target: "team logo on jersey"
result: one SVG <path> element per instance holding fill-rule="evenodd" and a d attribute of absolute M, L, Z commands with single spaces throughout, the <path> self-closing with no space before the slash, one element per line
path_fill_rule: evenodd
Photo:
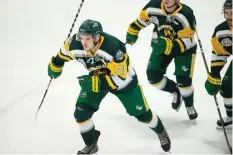
<path fill-rule="evenodd" d="M 228 38 L 226 38 L 222 40 L 221 43 L 223 46 L 227 47 L 232 46 L 232 41 Z"/>
<path fill-rule="evenodd" d="M 90 72 L 98 70 L 102 68 L 107 68 L 107 64 L 102 64 L 97 66 L 91 67 L 87 70 Z"/>
<path fill-rule="evenodd" d="M 104 75 L 108 75 L 108 73 L 107 69 L 100 69 L 102 70 L 98 70 L 94 71 L 93 75 L 97 76 Z"/>
<path fill-rule="evenodd" d="M 189 68 L 185 67 L 187 66 L 182 66 L 182 70 L 185 72 L 187 72 Z"/>
<path fill-rule="evenodd" d="M 150 22 L 155 24 L 158 25 L 159 25 L 159 21 L 157 17 L 153 16 L 149 18 L 149 20 Z"/>
<path fill-rule="evenodd" d="M 86 92 L 82 92 L 80 95 L 80 97 L 85 98 L 87 97 L 87 93 Z"/>
<path fill-rule="evenodd" d="M 164 31 L 164 33 L 165 37 L 166 37 L 172 40 L 174 39 L 174 35 L 175 35 L 174 31 L 170 30 L 172 29 L 165 28 Z"/>
<path fill-rule="evenodd" d="M 120 50 L 118 50 L 116 56 L 117 61 L 118 60 L 122 60 L 124 57 L 124 53 Z"/>
<path fill-rule="evenodd" d="M 95 61 L 98 62 L 100 61 L 100 58 L 97 54 L 94 58 Z"/>
<path fill-rule="evenodd" d="M 94 57 L 89 58 L 86 62 L 89 64 L 90 62 L 91 65 L 95 64 L 95 60 Z"/>
<path fill-rule="evenodd" d="M 158 27 L 159 32 L 160 31 L 163 30 L 164 37 L 168 38 L 172 40 L 173 40 L 176 34 L 174 30 L 171 26 L 172 25 L 162 25 Z"/>
<path fill-rule="evenodd" d="M 140 111 L 141 109 L 142 111 L 143 105 L 138 105 L 137 104 L 136 109 Z"/>

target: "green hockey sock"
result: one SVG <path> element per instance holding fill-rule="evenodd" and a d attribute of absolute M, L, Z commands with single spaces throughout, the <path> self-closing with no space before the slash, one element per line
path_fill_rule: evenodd
<path fill-rule="evenodd" d="M 162 123 L 162 122 L 158 116 L 155 116 L 158 118 L 157 125 L 154 127 L 152 128 L 151 126 L 150 128 L 157 133 L 162 133 L 163 129 L 164 131 L 164 127 Z"/>
<path fill-rule="evenodd" d="M 86 132 L 82 133 L 81 134 L 82 137 L 86 145 L 90 145 L 94 143 L 96 138 L 95 133 L 95 127 L 92 128 L 92 129 Z"/>
<path fill-rule="evenodd" d="M 186 97 L 182 97 L 184 101 L 186 107 L 190 107 L 193 106 L 194 100 L 193 98 L 194 94 L 195 93 L 191 94 L 190 96 Z"/>

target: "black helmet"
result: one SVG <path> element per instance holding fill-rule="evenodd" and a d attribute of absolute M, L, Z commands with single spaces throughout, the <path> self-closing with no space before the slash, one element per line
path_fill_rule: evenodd
<path fill-rule="evenodd" d="M 89 20 L 84 21 L 79 28 L 78 35 L 92 35 L 94 37 L 99 34 L 101 35 L 103 32 L 103 30 L 101 24 L 97 21 L 92 20 L 88 19 Z"/>
<path fill-rule="evenodd" d="M 232 9 L 232 0 L 226 0 L 223 6 L 223 9 Z"/>

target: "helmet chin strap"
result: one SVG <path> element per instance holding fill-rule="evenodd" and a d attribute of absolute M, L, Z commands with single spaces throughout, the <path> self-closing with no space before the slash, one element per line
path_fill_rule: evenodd
<path fill-rule="evenodd" d="M 178 3 L 178 1 L 175 1 L 177 2 L 172 5 L 172 6 L 166 8 L 170 8 L 169 9 L 177 5 Z"/>
<path fill-rule="evenodd" d="M 95 48 L 100 41 L 100 38 L 97 42 L 95 41 L 96 37 L 95 36 L 93 43 L 94 45 L 91 49 Z"/>
<path fill-rule="evenodd" d="M 94 39 L 94 47 L 99 43 L 101 39 L 99 39 L 96 43 Z M 95 39 L 96 39 L 96 38 L 95 37 Z"/>

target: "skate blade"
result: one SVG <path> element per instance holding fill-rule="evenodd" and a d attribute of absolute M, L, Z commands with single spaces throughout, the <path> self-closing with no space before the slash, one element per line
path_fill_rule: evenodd
<path fill-rule="evenodd" d="M 224 127 L 226 128 L 224 129 L 228 130 L 232 130 L 232 125 L 229 125 Z M 223 130 L 222 126 L 218 126 L 217 124 L 216 129 L 220 130 Z"/>
<path fill-rule="evenodd" d="M 194 123 L 192 124 L 197 124 L 197 120 L 195 119 L 190 119 L 190 122 Z"/>

